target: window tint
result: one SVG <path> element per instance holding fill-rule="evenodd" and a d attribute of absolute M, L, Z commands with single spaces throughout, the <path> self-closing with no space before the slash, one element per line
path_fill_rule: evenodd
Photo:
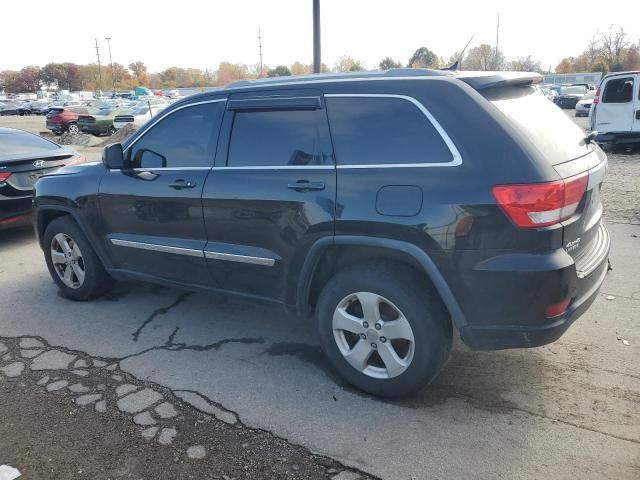
<path fill-rule="evenodd" d="M 7 133 L 0 133 L 0 157 L 11 155 L 18 155 L 55 150 L 61 148 L 56 144 L 40 137 L 26 132 L 16 131 Z"/>
<path fill-rule="evenodd" d="M 151 168 L 207 167 L 212 166 L 216 143 L 225 106 L 224 101 L 193 106 L 184 108 L 173 113 L 161 120 L 142 136 L 129 150 L 129 160 L 133 167 Z"/>
<path fill-rule="evenodd" d="M 610 79 L 606 84 L 602 100 L 603 103 L 624 103 L 632 101 L 633 83 L 633 77 L 625 77 L 623 78 Z"/>
<path fill-rule="evenodd" d="M 272 110 L 268 111 L 239 111 L 235 113 L 229 147 L 227 166 L 275 166 L 298 165 L 318 165 L 324 163 L 320 145 L 320 131 L 323 126 L 323 118 L 324 112 L 320 110 L 302 110 L 298 111 L 284 110 Z"/>
<path fill-rule="evenodd" d="M 452 155 L 442 138 L 419 108 L 407 100 L 396 98 L 352 97 L 327 98 L 327 106 L 330 128 L 338 164 L 405 164 L 428 163 L 445 163 L 452 161 Z"/>

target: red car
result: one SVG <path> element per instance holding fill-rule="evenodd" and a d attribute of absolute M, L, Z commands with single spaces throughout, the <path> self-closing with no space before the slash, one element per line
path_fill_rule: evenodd
<path fill-rule="evenodd" d="M 79 133 L 79 129 L 77 124 L 78 118 L 80 114 L 88 114 L 87 108 L 81 107 L 55 107 L 50 109 L 49 113 L 46 116 L 46 128 L 50 130 L 55 134 L 60 135 L 65 132 L 74 133 L 72 134 Z"/>

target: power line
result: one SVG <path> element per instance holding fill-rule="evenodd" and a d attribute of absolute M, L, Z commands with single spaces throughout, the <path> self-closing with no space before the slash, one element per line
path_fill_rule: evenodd
<path fill-rule="evenodd" d="M 98 68 L 98 74 L 99 78 L 98 82 L 98 86 L 97 90 L 102 90 L 102 86 L 101 67 L 100 58 L 98 42 L 97 43 L 97 38 L 95 38 L 95 46 L 97 58 Z"/>

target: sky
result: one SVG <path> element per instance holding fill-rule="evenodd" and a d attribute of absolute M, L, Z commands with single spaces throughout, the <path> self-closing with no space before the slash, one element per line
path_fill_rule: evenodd
<path fill-rule="evenodd" d="M 175 2 L 140 0 L 111 0 L 107 2 L 76 2 L 60 7 L 49 0 L 32 0 L 25 2 L 5 0 L 0 9 L 0 70 L 21 68 L 25 66 L 67 61 L 84 64 L 96 61 L 95 40 L 97 37 L 103 64 L 110 60 L 105 37 L 111 37 L 112 60 L 125 65 L 138 60 L 143 61 L 152 73 L 172 66 L 216 69 L 220 61 L 255 65 L 258 61 L 258 29 L 262 32 L 263 62 L 272 68 L 280 64 L 289 65 L 296 61 L 312 64 L 312 0 L 182 0 Z M 494 0 L 471 1 L 383 0 L 321 0 L 322 61 L 331 67 L 345 54 L 364 62 L 366 68 L 374 69 L 382 58 L 389 56 L 406 64 L 413 52 L 420 46 L 426 46 L 446 59 L 456 51 L 461 50 L 473 34 L 474 38 L 469 48 L 485 43 L 495 45 L 497 15 L 500 15 L 499 46 L 508 59 L 530 55 L 542 62 L 543 68 L 555 68 L 562 57 L 579 55 L 593 35 L 607 30 L 610 25 L 625 28 L 633 42 L 640 43 L 640 0 L 622 0 L 604 8 L 602 0 L 563 0 L 559 2 L 533 2 Z"/>

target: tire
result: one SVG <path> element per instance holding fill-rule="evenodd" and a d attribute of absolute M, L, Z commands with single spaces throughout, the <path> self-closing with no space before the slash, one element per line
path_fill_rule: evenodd
<path fill-rule="evenodd" d="M 68 133 L 72 134 L 76 134 L 80 133 L 79 127 L 78 127 L 77 123 L 73 122 L 72 122 L 68 124 L 65 130 Z"/>
<path fill-rule="evenodd" d="M 72 300 L 83 301 L 94 299 L 106 293 L 112 286 L 113 280 L 106 271 L 100 260 L 76 223 L 70 216 L 63 216 L 52 221 L 46 229 L 43 240 L 43 246 L 47 267 L 54 281 L 64 296 Z M 72 272 L 66 280 L 64 275 L 69 268 Z M 81 271 L 84 275 L 84 279 L 77 273 Z M 66 238 L 66 249 L 63 245 Z"/>
<path fill-rule="evenodd" d="M 349 383 L 366 392 L 381 397 L 400 397 L 416 391 L 431 382 L 438 374 L 448 359 L 452 341 L 452 327 L 446 310 L 439 297 L 432 287 L 411 268 L 393 264 L 380 263 L 371 265 L 356 265 L 339 272 L 327 282 L 318 299 L 316 314 L 322 347 L 330 363 Z M 356 353 L 370 351 L 369 358 L 363 363 L 356 359 Z M 379 325 L 365 324 L 366 319 L 379 314 Z M 369 313 L 377 311 L 374 315 L 363 315 L 363 304 L 375 305 L 375 309 L 368 308 Z M 339 328 L 346 317 L 348 331 Z M 396 356 L 390 355 L 391 348 Z M 365 352 L 360 358 L 367 357 Z"/>
<path fill-rule="evenodd" d="M 107 132 L 108 135 L 110 136 L 116 133 L 117 130 L 114 127 L 110 127 Z"/>

